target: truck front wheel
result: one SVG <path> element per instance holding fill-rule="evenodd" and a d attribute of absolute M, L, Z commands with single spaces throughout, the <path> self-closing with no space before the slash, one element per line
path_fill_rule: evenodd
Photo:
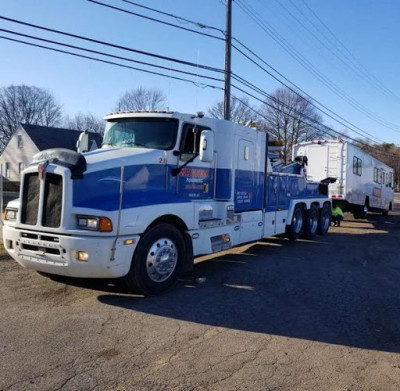
<path fill-rule="evenodd" d="M 183 265 L 183 259 L 185 252 L 185 245 L 183 237 L 179 230 L 170 224 L 163 223 L 153 227 L 141 238 L 134 254 L 129 272 L 124 278 L 125 283 L 132 292 L 144 294 L 146 296 L 151 296 L 162 292 L 171 287 L 178 279 L 182 271 Z"/>

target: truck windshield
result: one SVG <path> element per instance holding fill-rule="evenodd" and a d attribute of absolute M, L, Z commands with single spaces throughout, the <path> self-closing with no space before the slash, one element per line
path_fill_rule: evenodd
<path fill-rule="evenodd" d="M 103 142 L 103 146 L 121 147 L 144 148 L 167 150 L 171 149 L 175 146 L 179 121 L 173 118 L 130 118 L 126 119 L 116 119 L 107 121 Z"/>

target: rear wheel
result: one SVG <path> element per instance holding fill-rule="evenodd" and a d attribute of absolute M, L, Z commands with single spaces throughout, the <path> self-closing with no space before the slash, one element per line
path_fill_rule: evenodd
<path fill-rule="evenodd" d="M 388 207 L 388 209 L 383 209 L 382 211 L 382 215 L 384 216 L 388 216 L 389 212 L 391 209 L 391 202 Z"/>
<path fill-rule="evenodd" d="M 128 289 L 136 293 L 140 293 L 146 296 L 151 296 L 162 292 L 171 287 L 177 280 L 182 272 L 183 264 L 183 259 L 185 252 L 185 245 L 184 240 L 180 231 L 170 224 L 163 223 L 151 228 L 141 239 L 133 257 L 130 269 L 128 273 L 123 279 Z"/>
<path fill-rule="evenodd" d="M 319 212 L 317 206 L 313 205 L 311 205 L 310 209 L 305 211 L 305 221 L 304 234 L 305 238 L 312 240 L 316 235 L 317 235 L 319 222 Z"/>
<path fill-rule="evenodd" d="M 321 209 L 320 208 L 319 215 L 318 234 L 321 235 L 325 235 L 328 231 L 331 223 L 332 215 L 331 205 L 327 203 L 325 203 Z"/>
<path fill-rule="evenodd" d="M 293 214 L 291 224 L 287 226 L 287 232 L 286 232 L 289 238 L 293 241 L 299 239 L 302 234 L 304 230 L 304 214 L 302 206 L 298 205 L 296 205 Z"/>
<path fill-rule="evenodd" d="M 356 207 L 356 209 L 353 213 L 354 218 L 359 219 L 366 219 L 368 214 L 369 209 L 367 203 L 363 206 Z"/>

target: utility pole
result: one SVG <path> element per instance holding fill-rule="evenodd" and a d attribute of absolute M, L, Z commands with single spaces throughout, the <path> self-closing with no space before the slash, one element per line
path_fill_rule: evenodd
<path fill-rule="evenodd" d="M 226 6 L 227 4 L 226 13 L 226 25 L 225 48 L 225 77 L 224 100 L 224 119 L 229 120 L 231 117 L 230 113 L 231 91 L 231 50 L 232 28 L 232 0 L 226 0 Z"/>

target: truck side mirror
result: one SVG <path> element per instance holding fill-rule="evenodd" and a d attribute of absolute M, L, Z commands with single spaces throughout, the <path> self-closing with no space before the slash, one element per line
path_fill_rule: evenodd
<path fill-rule="evenodd" d="M 76 145 L 77 152 L 80 153 L 88 152 L 89 150 L 89 135 L 87 130 L 85 130 L 85 131 L 81 133 L 77 142 Z"/>
<path fill-rule="evenodd" d="M 200 142 L 199 157 L 201 162 L 212 162 L 213 160 L 214 148 L 214 136 L 213 132 L 208 130 L 205 130 L 201 132 Z"/>

